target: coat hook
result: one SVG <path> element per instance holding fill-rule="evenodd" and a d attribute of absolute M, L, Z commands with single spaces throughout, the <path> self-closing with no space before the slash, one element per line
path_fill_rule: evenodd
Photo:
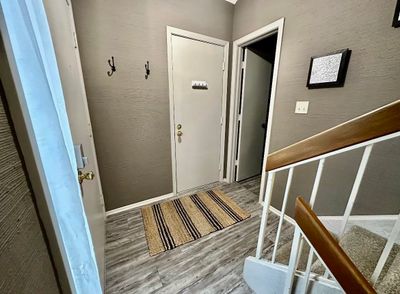
<path fill-rule="evenodd" d="M 110 76 L 111 77 L 116 70 L 115 64 L 114 62 L 114 58 L 112 55 L 111 59 L 112 60 L 108 59 L 108 63 L 111 68 L 111 71 L 107 71 L 108 76 Z"/>
<path fill-rule="evenodd" d="M 148 60 L 147 63 L 145 65 L 145 79 L 148 79 L 149 74 L 150 76 L 150 71 L 149 62 Z"/>

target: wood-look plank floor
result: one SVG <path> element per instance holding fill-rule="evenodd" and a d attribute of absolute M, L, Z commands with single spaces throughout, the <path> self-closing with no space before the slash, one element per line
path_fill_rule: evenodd
<path fill-rule="evenodd" d="M 109 216 L 107 220 L 106 267 L 106 293 L 253 293 L 246 284 L 242 276 L 244 260 L 248 256 L 254 256 L 256 247 L 260 221 L 261 206 L 258 202 L 258 193 L 260 185 L 260 178 L 256 177 L 239 183 L 227 184 L 217 184 L 205 187 L 201 190 L 216 186 L 233 199 L 243 208 L 252 213 L 250 218 L 237 224 L 192 242 L 153 257 L 149 256 L 140 209 L 136 209 Z M 264 251 L 267 256 L 271 254 L 278 218 L 273 216 L 268 225 Z M 291 238 L 291 226 L 285 226 L 282 235 L 282 245 Z"/>

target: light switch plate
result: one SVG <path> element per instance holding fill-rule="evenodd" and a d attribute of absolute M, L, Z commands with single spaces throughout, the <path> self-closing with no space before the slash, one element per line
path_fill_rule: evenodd
<path fill-rule="evenodd" d="M 306 114 L 308 113 L 309 101 L 296 101 L 295 113 L 300 114 Z"/>

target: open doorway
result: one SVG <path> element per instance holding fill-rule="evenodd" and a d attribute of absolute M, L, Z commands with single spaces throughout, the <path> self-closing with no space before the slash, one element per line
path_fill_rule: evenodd
<path fill-rule="evenodd" d="M 278 73 L 284 21 L 282 18 L 237 40 L 233 44 L 232 84 L 231 88 L 230 119 L 230 126 L 227 167 L 227 182 L 250 180 L 259 182 L 259 201 L 262 203 L 265 189 L 266 174 L 263 168 L 266 163 L 266 156 L 269 152 L 269 147 Z"/>
<path fill-rule="evenodd" d="M 272 82 L 273 69 L 275 57 L 277 37 L 277 32 L 243 48 L 242 53 L 241 86 L 239 106 L 238 129 L 235 170 L 235 181 L 241 181 L 252 178 L 257 177 L 261 175 L 268 118 L 269 106 Z"/>

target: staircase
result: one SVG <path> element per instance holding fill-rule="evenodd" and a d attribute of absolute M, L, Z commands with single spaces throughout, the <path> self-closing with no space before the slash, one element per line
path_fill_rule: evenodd
<path fill-rule="evenodd" d="M 400 293 L 400 245 L 395 243 L 400 234 L 400 213 L 387 239 L 357 225 L 347 225 L 351 214 L 366 167 L 374 145 L 400 136 L 400 100 L 381 108 L 273 153 L 268 156 L 266 169 L 268 176 L 257 248 L 256 256 L 246 258 L 244 269 L 244 277 L 251 289 L 258 293 Z M 312 209 L 316 201 L 326 159 L 362 147 L 364 152 L 358 169 L 337 236 L 328 231 Z M 318 165 L 312 191 L 308 202 L 301 197 L 297 197 L 294 219 L 286 213 L 294 168 L 313 161 L 318 161 Z M 287 182 L 280 212 L 270 207 L 275 176 L 278 172 L 288 170 Z M 263 256 L 265 235 L 271 232 L 266 232 L 270 212 L 277 214 L 279 218 L 273 250 L 271 256 Z M 280 246 L 280 237 L 284 222 L 288 222 L 292 227 L 294 233 L 291 241 Z"/>

